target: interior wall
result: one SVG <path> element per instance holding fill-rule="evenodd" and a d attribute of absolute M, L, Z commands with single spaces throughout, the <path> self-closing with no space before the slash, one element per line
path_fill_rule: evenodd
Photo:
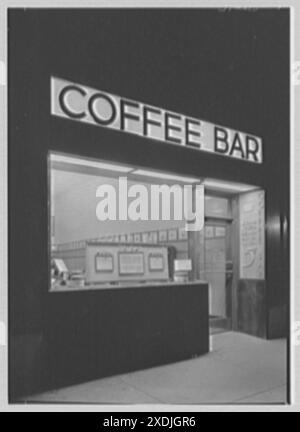
<path fill-rule="evenodd" d="M 52 195 L 53 199 L 54 215 L 54 240 L 56 244 L 99 237 L 105 234 L 117 234 L 139 232 L 177 227 L 184 227 L 184 221 L 172 220 L 165 221 L 143 220 L 134 221 L 130 220 L 125 221 L 119 220 L 113 221 L 109 220 L 103 221 L 98 220 L 96 214 L 96 207 L 101 198 L 96 198 L 96 190 L 101 184 L 105 184 L 113 186 L 118 190 L 118 178 L 104 177 L 56 170 L 52 170 L 53 182 L 53 191 Z M 147 188 L 149 199 L 148 203 L 149 215 L 151 206 L 150 199 L 150 184 L 140 182 Z M 137 184 L 132 181 L 128 181 L 128 188 L 132 185 Z M 171 207 L 171 217 L 174 215 Z M 129 198 L 128 203 L 133 199 Z"/>

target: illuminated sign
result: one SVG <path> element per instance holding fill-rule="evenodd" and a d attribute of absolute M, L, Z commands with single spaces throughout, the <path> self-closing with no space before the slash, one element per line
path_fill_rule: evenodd
<path fill-rule="evenodd" d="M 258 137 L 194 118 L 142 103 L 57 78 L 51 77 L 51 113 L 58 116 L 113 129 L 168 143 L 189 147 L 203 151 L 256 163 L 262 163 L 262 139 Z"/>

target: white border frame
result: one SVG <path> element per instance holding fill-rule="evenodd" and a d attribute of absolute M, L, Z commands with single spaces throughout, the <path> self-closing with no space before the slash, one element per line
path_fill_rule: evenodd
<path fill-rule="evenodd" d="M 7 81 L 6 76 L 7 54 L 7 7 L 37 7 L 41 8 L 68 7 L 88 8 L 93 7 L 138 7 L 200 7 L 248 8 L 277 7 L 291 7 L 291 72 L 296 59 L 300 62 L 300 3 L 296 0 L 248 0 L 214 1 L 204 0 L 200 1 L 190 0 L 190 2 L 161 0 L 156 1 L 146 0 L 138 2 L 123 0 L 115 0 L 113 5 L 109 0 L 87 1 L 83 3 L 79 0 L 52 0 L 52 2 L 13 0 L 4 0 L 0 7 L 0 27 L 2 31 L 2 38 L 0 38 L 0 93 L 1 97 L 0 108 L 0 208 L 0 308 L 0 411 L 78 411 L 78 405 L 19 404 L 21 405 L 8 404 L 7 317 L 7 222 L 8 218 L 7 211 Z M 295 169 L 300 162 L 300 148 L 295 148 L 295 140 L 300 140 L 300 124 L 295 124 L 295 111 L 300 104 L 300 82 L 294 85 L 291 78 L 291 116 L 290 120 L 291 130 L 291 162 L 290 166 L 291 176 L 290 195 L 291 199 L 290 226 L 290 249 L 291 253 L 290 292 L 290 319 L 291 329 L 296 324 L 300 324 L 300 292 L 295 290 L 295 286 L 300 284 L 300 268 L 295 266 L 295 256 L 300 256 L 300 242 L 294 241 L 300 238 L 300 226 L 295 226 L 294 222 L 300 211 L 300 170 Z M 291 405 L 284 406 L 278 405 L 162 405 L 80 405 L 81 411 L 109 412 L 117 411 L 129 412 L 134 411 L 167 411 L 171 412 L 182 411 L 190 412 L 213 411 L 300 411 L 300 367 L 296 368 L 296 364 L 300 366 L 300 333 L 298 343 L 293 332 L 291 339 L 290 353 L 291 357 Z M 5 328 L 1 327 L 4 322 Z"/>

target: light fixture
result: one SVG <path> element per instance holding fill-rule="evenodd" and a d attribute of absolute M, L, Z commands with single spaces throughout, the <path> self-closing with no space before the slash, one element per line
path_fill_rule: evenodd
<path fill-rule="evenodd" d="M 200 179 L 182 176 L 170 174 L 147 170 L 138 169 L 133 171 L 132 172 L 131 174 L 143 176 L 148 177 L 158 178 L 160 179 L 167 180 L 178 181 L 182 183 L 200 183 Z"/>
<path fill-rule="evenodd" d="M 233 193 L 238 192 L 246 192 L 258 188 L 255 186 L 248 185 L 246 184 L 230 182 L 219 180 L 206 178 L 203 182 L 205 187 L 216 190 L 221 190 Z"/>
<path fill-rule="evenodd" d="M 114 164 L 110 163 L 94 161 L 90 159 L 85 159 L 74 157 L 55 154 L 50 154 L 50 162 L 56 162 L 70 164 L 79 166 L 90 167 L 110 171 L 114 171 L 123 173 L 127 173 L 132 172 L 133 168 L 127 166 Z"/>

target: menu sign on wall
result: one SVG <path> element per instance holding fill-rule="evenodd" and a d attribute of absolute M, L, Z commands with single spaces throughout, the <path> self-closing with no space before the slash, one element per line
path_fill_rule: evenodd
<path fill-rule="evenodd" d="M 245 279 L 265 279 L 265 203 L 264 191 L 260 190 L 240 195 L 239 201 L 240 223 L 240 278 Z"/>
<path fill-rule="evenodd" d="M 144 272 L 144 257 L 143 253 L 119 252 L 119 271 L 120 275 L 136 275 L 143 274 Z"/>
<path fill-rule="evenodd" d="M 95 268 L 96 272 L 112 272 L 114 267 L 113 262 L 113 255 L 109 253 L 97 253 L 95 256 Z"/>

